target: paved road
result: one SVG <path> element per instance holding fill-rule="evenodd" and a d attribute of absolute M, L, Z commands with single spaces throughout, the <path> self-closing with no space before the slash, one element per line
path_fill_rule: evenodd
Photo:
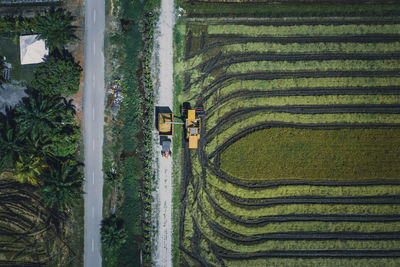
<path fill-rule="evenodd" d="M 84 71 L 85 75 L 83 101 L 84 139 L 85 169 L 84 167 L 85 181 L 84 187 L 85 195 L 85 200 L 84 263 L 84 267 L 101 267 L 102 263 L 101 255 L 100 234 L 100 224 L 102 217 L 102 199 L 103 179 L 102 164 L 103 154 L 102 150 L 103 140 L 104 112 L 104 58 L 103 51 L 105 19 L 105 4 L 104 0 L 85 0 L 85 54 Z"/>

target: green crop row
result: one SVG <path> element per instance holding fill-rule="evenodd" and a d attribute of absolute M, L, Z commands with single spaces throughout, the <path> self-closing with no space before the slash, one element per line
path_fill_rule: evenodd
<path fill-rule="evenodd" d="M 226 73 L 245 73 L 265 71 L 329 71 L 327 70 L 346 71 L 358 70 L 361 71 L 374 71 L 399 70 L 400 60 L 328 60 L 322 61 L 316 60 L 312 60 L 310 61 L 256 61 L 236 63 L 231 65 L 226 68 Z"/>
<path fill-rule="evenodd" d="M 206 173 L 207 187 L 214 187 L 219 190 L 226 192 L 237 197 L 251 199 L 258 199 L 280 197 L 312 196 L 337 197 L 360 196 L 360 197 L 381 196 L 388 196 L 400 194 L 400 186 L 396 185 L 351 186 L 326 186 L 304 185 L 291 185 L 277 186 L 272 188 L 254 189 L 248 189 L 232 184 L 221 179 L 212 174 L 207 169 Z"/>
<path fill-rule="evenodd" d="M 301 114 L 281 112 L 258 112 L 258 113 L 247 115 L 249 116 L 243 118 L 243 121 L 237 122 L 231 125 L 231 126 L 211 140 L 206 146 L 206 152 L 210 153 L 215 149 L 217 144 L 221 144 L 244 128 L 261 123 L 274 122 L 301 124 L 324 124 L 337 123 L 360 124 L 396 124 L 400 123 L 400 116 L 396 114 L 358 113 L 327 114 Z M 214 113 L 207 121 L 206 126 L 207 130 L 217 125 L 217 121 L 218 117 L 217 113 Z"/>
<path fill-rule="evenodd" d="M 272 128 L 270 129 L 257 131 L 242 138 L 227 148 L 221 155 L 220 159 L 221 169 L 234 177 L 247 180 L 278 180 L 293 179 L 321 181 L 345 181 L 397 179 L 400 172 L 400 159 L 398 155 L 400 148 L 400 130 L 394 129 L 344 129 L 326 130 L 283 128 Z"/>
<path fill-rule="evenodd" d="M 400 24 L 376 25 L 307 25 L 285 26 L 271 26 L 259 25 L 255 26 L 230 24 L 224 24 L 222 25 L 209 25 L 207 29 L 209 34 L 228 35 L 236 35 L 252 37 L 271 36 L 275 37 L 290 36 L 329 36 L 352 35 L 383 34 L 399 34 L 400 30 Z"/>
<path fill-rule="evenodd" d="M 395 16 L 400 13 L 400 7 L 395 4 L 367 4 L 361 3 L 348 5 L 333 3 L 318 4 L 310 2 L 307 4 L 303 3 L 301 4 L 282 2 L 278 4 L 267 4 L 263 1 L 244 2 L 238 3 L 231 3 L 234 1 L 224 1 L 224 3 L 212 1 L 206 3 L 202 2 L 185 1 L 184 7 L 190 17 L 236 17 L 240 16 L 249 17 L 255 17 L 282 18 L 293 17 L 297 19 L 300 17 L 340 17 L 341 20 L 343 16 L 364 17 L 378 17 Z M 253 21 L 258 22 L 254 18 Z M 278 1 L 272 1 L 274 3 Z"/>
<path fill-rule="evenodd" d="M 333 53 L 371 53 L 376 54 L 400 52 L 400 42 L 382 43 L 325 43 L 321 42 L 313 43 L 289 43 L 285 44 L 265 42 L 249 42 L 245 43 L 238 43 L 219 46 L 210 50 L 205 53 L 189 58 L 188 60 L 177 63 L 178 70 L 188 70 L 196 67 L 208 60 L 214 57 L 217 51 L 222 51 L 226 56 L 232 53 L 279 53 L 283 54 L 288 53 L 305 53 L 310 54 Z"/>
<path fill-rule="evenodd" d="M 400 77 L 329 77 L 327 78 L 292 78 L 269 80 L 235 80 L 228 85 L 223 87 L 210 97 L 212 103 L 214 98 L 221 97 L 240 90 L 253 90 L 270 91 L 291 89 L 298 88 L 320 88 L 339 87 L 373 87 L 390 86 L 395 87 L 400 85 Z"/>
<path fill-rule="evenodd" d="M 257 267 L 267 266 L 270 267 L 279 267 L 283 266 L 288 267 L 299 267 L 322 266 L 346 266 L 359 267 L 374 266 L 397 267 L 400 265 L 400 258 L 321 258 L 277 258 L 270 257 L 266 258 L 261 258 L 249 260 L 229 259 L 223 259 L 225 266 L 236 267 L 250 266 Z"/>
<path fill-rule="evenodd" d="M 347 104 L 351 105 L 364 104 L 400 104 L 400 95 L 323 95 L 319 96 L 277 96 L 271 97 L 239 98 L 234 98 L 222 103 L 218 103 L 218 107 L 210 115 L 209 120 L 216 116 L 220 117 L 233 111 L 238 109 L 265 106 L 277 107 L 278 106 L 305 105 L 330 105 Z M 214 107 L 207 101 L 204 107 L 209 108 Z"/>
<path fill-rule="evenodd" d="M 249 236 L 271 233 L 304 231 L 329 232 L 391 232 L 400 231 L 400 224 L 397 222 L 343 222 L 307 221 L 279 222 L 272 222 L 256 226 L 240 224 L 224 216 L 219 216 L 208 201 L 201 201 L 201 207 L 204 211 L 200 213 L 198 205 L 200 204 L 197 201 L 193 206 L 193 211 L 197 211 L 194 215 L 197 221 L 202 216 L 213 222 L 218 224 L 226 229 L 238 234 Z"/>
<path fill-rule="evenodd" d="M 338 52 L 339 53 L 371 53 L 375 54 L 386 53 L 400 52 L 400 42 L 384 43 L 325 43 L 321 42 L 313 43 L 287 43 L 287 44 L 263 42 L 249 42 L 245 43 L 230 44 L 220 47 L 217 49 L 227 54 L 232 53 L 246 53 L 250 52 L 269 53 L 308 53 L 312 54 Z"/>
<path fill-rule="evenodd" d="M 343 214 L 374 215 L 387 215 L 400 214 L 400 205 L 376 205 L 369 204 L 365 205 L 357 204 L 288 204 L 265 206 L 247 208 L 240 207 L 233 204 L 217 191 L 211 188 L 209 191 L 215 202 L 223 209 L 237 217 L 250 218 L 256 218 L 266 216 L 271 216 L 295 214 L 323 214 L 327 215 L 334 214 Z"/>
<path fill-rule="evenodd" d="M 241 244 L 219 236 L 219 235 L 212 230 L 206 220 L 207 216 L 202 214 L 197 207 L 192 213 L 195 218 L 201 232 L 208 239 L 219 246 L 231 251 L 245 253 L 249 253 L 261 251 L 276 250 L 314 250 L 319 249 L 323 250 L 344 249 L 388 249 L 400 246 L 400 241 L 396 240 L 380 240 L 368 241 L 346 240 L 284 240 L 286 241 L 278 240 L 271 240 L 253 244 Z M 200 198 L 199 202 L 203 209 L 210 207 L 207 203 L 203 193 L 198 194 Z"/>

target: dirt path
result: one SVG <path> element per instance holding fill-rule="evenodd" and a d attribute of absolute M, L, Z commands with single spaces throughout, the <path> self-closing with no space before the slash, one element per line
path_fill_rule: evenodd
<path fill-rule="evenodd" d="M 153 225 L 156 230 L 154 236 L 154 242 L 153 261 L 155 266 L 160 266 L 167 267 L 172 266 L 172 178 L 172 158 L 167 159 L 161 158 L 161 148 L 159 145 L 159 139 L 158 134 L 154 129 L 153 135 L 154 167 L 158 183 L 156 189 L 154 196 L 153 211 Z M 173 28 L 175 20 L 173 0 L 162 0 L 160 17 L 155 34 L 155 42 L 154 47 L 155 55 L 152 61 L 154 80 L 157 81 L 154 88 L 156 93 L 155 106 L 169 106 L 172 111 L 173 99 Z"/>

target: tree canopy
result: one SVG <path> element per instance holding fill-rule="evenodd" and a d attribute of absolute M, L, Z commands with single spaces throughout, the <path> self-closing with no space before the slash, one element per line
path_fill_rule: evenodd
<path fill-rule="evenodd" d="M 76 27 L 72 25 L 73 18 L 70 12 L 65 12 L 64 10 L 51 8 L 45 15 L 38 17 L 35 31 L 39 33 L 39 38 L 45 40 L 46 45 L 50 51 L 59 50 L 57 51 L 62 51 L 64 45 L 76 39 L 76 36 L 74 35 L 74 31 Z"/>
<path fill-rule="evenodd" d="M 78 92 L 79 88 L 81 73 L 81 68 L 79 64 L 75 63 L 73 58 L 68 53 L 64 52 L 63 55 L 57 54 L 59 53 L 54 53 L 47 57 L 44 63 L 43 63 L 35 70 L 34 74 L 35 74 L 30 86 L 34 88 L 43 94 L 50 95 L 50 96 L 62 94 L 69 96 Z"/>
<path fill-rule="evenodd" d="M 112 214 L 107 218 L 103 219 L 101 223 L 101 240 L 104 246 L 107 248 L 112 250 L 120 248 L 127 240 L 128 236 L 126 229 L 125 229 L 123 224 L 123 220 L 119 218 L 114 214 Z"/>

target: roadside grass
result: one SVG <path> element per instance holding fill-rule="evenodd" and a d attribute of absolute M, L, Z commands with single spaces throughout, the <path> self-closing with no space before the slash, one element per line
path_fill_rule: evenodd
<path fill-rule="evenodd" d="M 71 228 L 71 232 L 74 233 L 70 238 L 70 245 L 73 252 L 73 258 L 67 266 L 72 267 L 79 267 L 83 266 L 84 262 L 84 217 L 85 213 L 84 204 L 84 198 L 83 196 L 76 200 L 76 205 L 71 207 L 71 217 L 70 222 Z M 77 160 L 84 163 L 84 149 L 83 134 L 81 134 L 80 138 L 79 147 L 76 156 Z"/>
<path fill-rule="evenodd" d="M 113 137 L 104 143 L 109 143 L 109 147 L 105 145 L 104 153 L 109 167 L 111 162 L 121 166 L 116 172 L 123 177 L 118 186 L 118 193 L 116 211 L 117 216 L 124 221 L 124 227 L 128 233 L 128 241 L 118 249 L 112 251 L 103 247 L 103 264 L 107 258 L 107 266 L 138 266 L 151 264 L 150 244 L 144 231 L 143 201 L 142 196 L 144 185 L 143 153 L 149 153 L 144 151 L 143 142 L 144 127 L 141 123 L 144 116 L 142 107 L 146 104 L 141 93 L 140 66 L 141 53 L 143 49 L 143 24 L 146 13 L 154 9 L 157 1 L 149 1 L 145 3 L 141 1 L 113 0 L 114 7 L 113 15 L 120 25 L 120 31 L 109 31 L 106 40 L 106 47 L 113 45 L 118 51 L 108 49 L 108 60 L 119 60 L 121 64 L 119 69 L 115 70 L 110 67 L 108 77 L 111 81 L 113 74 L 119 76 L 123 99 L 117 121 L 111 121 Z M 110 214 L 110 201 L 113 201 L 113 188 L 106 182 L 103 191 L 104 205 L 109 205 L 109 207 L 103 206 L 104 217 Z M 106 15 L 108 19 L 111 6 L 111 2 L 107 2 Z"/>
<path fill-rule="evenodd" d="M 172 256 L 173 266 L 179 266 L 180 251 L 179 248 L 179 221 L 180 201 L 182 172 L 181 172 L 184 159 L 182 149 L 182 137 L 183 129 L 182 125 L 175 125 L 175 130 L 173 138 L 173 171 L 172 175 L 173 183 L 173 191 L 172 200 L 173 204 L 172 225 L 173 230 L 172 237 Z M 182 93 L 183 82 L 181 74 L 176 72 L 177 63 L 183 55 L 183 39 L 184 37 L 178 27 L 184 27 L 184 25 L 181 21 L 177 21 L 174 30 L 174 80 L 174 90 L 173 111 L 176 115 L 181 113 L 180 108 L 181 104 L 179 100 Z"/>
<path fill-rule="evenodd" d="M 30 83 L 34 76 L 33 71 L 40 65 L 36 64 L 20 65 L 19 43 L 19 39 L 13 40 L 9 38 L 4 37 L 0 37 L 0 56 L 5 56 L 7 62 L 12 64 L 11 80 L 23 81 L 26 85 Z"/>

